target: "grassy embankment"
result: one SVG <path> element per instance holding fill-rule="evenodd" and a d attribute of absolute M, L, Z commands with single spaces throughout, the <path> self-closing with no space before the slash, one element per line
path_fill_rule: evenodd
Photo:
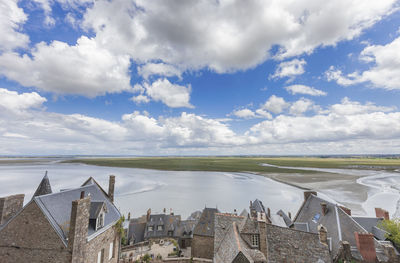
<path fill-rule="evenodd" d="M 279 173 L 313 173 L 315 172 L 309 171 L 262 166 L 260 164 L 265 163 L 279 166 L 300 167 L 333 168 L 364 168 L 395 169 L 400 167 L 400 159 L 370 158 L 327 158 L 305 157 L 285 157 L 267 158 L 245 157 L 141 157 L 139 158 L 98 158 L 78 159 L 67 161 L 75 163 L 83 163 L 92 165 L 116 167 L 137 168 L 179 171 L 208 171 L 231 172 Z"/>

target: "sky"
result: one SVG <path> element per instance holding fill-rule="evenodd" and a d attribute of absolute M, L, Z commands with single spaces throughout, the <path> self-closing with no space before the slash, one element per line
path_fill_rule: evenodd
<path fill-rule="evenodd" d="M 369 1 L 361 0 L 218 0 L 2 0 L 0 4 L 0 155 L 218 155 L 312 155 L 335 154 L 400 154 L 400 1 L 392 0 Z"/>

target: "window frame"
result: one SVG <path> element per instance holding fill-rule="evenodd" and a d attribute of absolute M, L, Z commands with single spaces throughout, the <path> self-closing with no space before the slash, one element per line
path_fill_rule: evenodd
<path fill-rule="evenodd" d="M 251 243 L 253 247 L 259 247 L 260 239 L 259 240 L 259 235 L 257 234 L 253 234 L 251 238 Z"/>

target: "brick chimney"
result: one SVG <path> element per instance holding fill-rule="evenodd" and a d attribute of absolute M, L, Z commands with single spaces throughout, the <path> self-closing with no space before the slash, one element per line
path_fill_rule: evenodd
<path fill-rule="evenodd" d="M 150 218 L 151 213 L 151 209 L 149 208 L 147 211 L 146 218 L 146 222 L 148 222 Z"/>
<path fill-rule="evenodd" d="M 21 210 L 23 206 L 24 196 L 26 195 L 22 194 L 17 194 L 19 195 L 13 195 L 5 197 L 0 198 L 0 225 L 4 224 Z"/>
<path fill-rule="evenodd" d="M 268 218 L 271 218 L 271 212 L 270 208 L 267 208 L 267 214 Z"/>
<path fill-rule="evenodd" d="M 348 208 L 343 206 L 339 206 L 344 212 L 350 216 L 351 216 L 351 209 Z"/>
<path fill-rule="evenodd" d="M 312 193 L 314 195 L 317 196 L 317 192 L 315 191 L 305 191 L 304 194 L 304 200 L 305 202 Z"/>
<path fill-rule="evenodd" d="M 390 219 L 389 216 L 389 212 L 381 208 L 375 208 L 376 217 L 379 218 L 385 218 L 383 219 L 388 220 Z"/>
<path fill-rule="evenodd" d="M 109 178 L 109 184 L 108 193 L 109 199 L 112 201 L 110 202 L 114 202 L 114 195 L 115 181 L 115 177 L 114 175 L 110 175 Z"/>
<path fill-rule="evenodd" d="M 68 236 L 68 249 L 70 249 L 72 253 L 72 263 L 78 263 L 83 262 L 86 258 L 86 240 L 88 232 L 89 219 L 90 203 L 90 196 L 87 196 L 72 202 L 72 207 L 71 211 L 70 224 Z"/>
<path fill-rule="evenodd" d="M 364 260 L 363 262 L 365 262 L 370 263 L 368 262 L 375 263 L 376 261 L 376 253 L 373 234 L 367 233 L 362 233 L 354 232 L 357 247 Z"/>
<path fill-rule="evenodd" d="M 328 211 L 327 204 L 325 202 L 321 202 L 323 203 L 320 203 L 321 207 L 321 212 L 324 217 L 326 215 Z"/>
<path fill-rule="evenodd" d="M 319 226 L 318 224 L 318 229 L 319 239 L 321 243 L 329 247 L 327 234 L 327 230 L 324 226 L 320 224 Z"/>

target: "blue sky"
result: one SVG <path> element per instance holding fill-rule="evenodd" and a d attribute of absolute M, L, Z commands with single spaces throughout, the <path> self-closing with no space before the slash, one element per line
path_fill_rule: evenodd
<path fill-rule="evenodd" d="M 328 3 L 317 1 L 255 1 L 224 0 L 184 1 L 62 0 L 42 0 L 28 1 L 6 0 L 0 10 L 0 143 L 0 153 L 5 155 L 82 154 L 180 155 L 213 154 L 348 154 L 399 153 L 400 139 L 400 14 L 398 1 L 386 0 L 377 2 L 333 0 Z"/>

